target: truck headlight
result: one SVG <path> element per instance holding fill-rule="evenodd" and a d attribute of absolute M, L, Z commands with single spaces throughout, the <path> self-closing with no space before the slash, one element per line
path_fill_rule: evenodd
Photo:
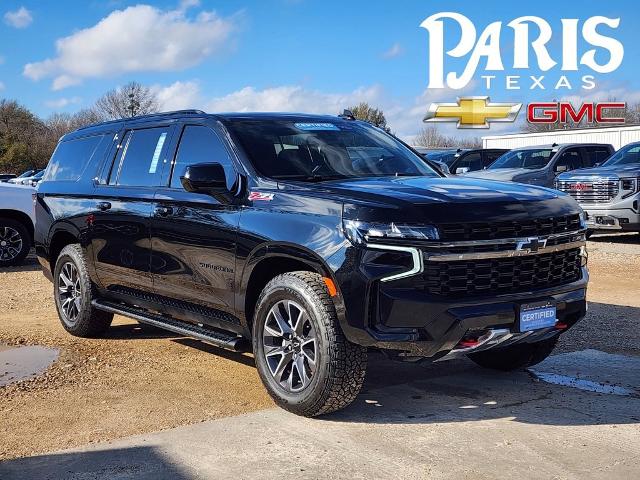
<path fill-rule="evenodd" d="M 638 191 L 639 179 L 635 178 L 621 178 L 621 188 L 624 193 L 622 198 L 625 198 L 629 196 Z"/>
<path fill-rule="evenodd" d="M 363 244 L 371 242 L 380 243 L 390 240 L 416 240 L 420 241 L 429 240 L 436 240 L 440 238 L 436 227 L 431 225 L 401 224 L 392 222 L 388 224 L 363 222 L 356 220 L 343 220 L 344 231 L 348 239 L 353 243 L 357 245 Z"/>

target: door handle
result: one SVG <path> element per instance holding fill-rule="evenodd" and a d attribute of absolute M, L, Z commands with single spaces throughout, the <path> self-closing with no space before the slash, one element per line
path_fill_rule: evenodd
<path fill-rule="evenodd" d="M 97 207 L 100 211 L 105 211 L 110 209 L 111 207 L 111 203 L 109 202 L 104 201 L 102 202 L 98 202 Z"/>
<path fill-rule="evenodd" d="M 173 211 L 174 210 L 170 207 L 163 206 L 162 206 L 155 207 L 154 212 L 155 216 L 166 217 L 172 215 Z"/>

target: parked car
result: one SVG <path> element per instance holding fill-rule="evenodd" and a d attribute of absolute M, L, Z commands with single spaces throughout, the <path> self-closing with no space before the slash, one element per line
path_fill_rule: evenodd
<path fill-rule="evenodd" d="M 461 174 L 474 171 L 483 170 L 493 163 L 496 159 L 506 152 L 508 152 L 508 149 L 459 149 L 449 149 L 433 150 L 425 154 L 431 160 L 446 165 L 447 173 L 456 174 Z"/>
<path fill-rule="evenodd" d="M 198 111 L 181 111 L 104 123 L 64 135 L 36 192 L 36 251 L 46 276 L 53 281 L 53 292 L 60 321 L 69 333 L 83 337 L 103 334 L 116 313 L 232 350 L 252 350 L 261 380 L 278 405 L 299 415 L 314 416 L 341 409 L 353 401 L 364 382 L 368 348 L 375 347 L 400 360 L 445 359 L 466 355 L 482 366 L 502 370 L 521 368 L 540 362 L 552 352 L 560 335 L 585 316 L 587 277 L 583 212 L 572 197 L 539 187 L 461 177 L 445 178 L 426 165 L 421 157 L 391 135 L 354 118 L 295 114 L 208 114 Z"/>
<path fill-rule="evenodd" d="M 587 214 L 587 225 L 590 231 L 598 230 L 621 231 L 633 231 L 640 232 L 640 142 L 625 145 L 598 168 L 580 169 L 559 175 L 555 185 L 558 189 L 569 194 L 578 201 Z"/>
<path fill-rule="evenodd" d="M 34 227 L 33 188 L 20 185 L 9 185 L 3 182 L 0 186 L 0 268 L 21 264 L 28 254 L 33 243 Z"/>
<path fill-rule="evenodd" d="M 24 185 L 35 186 L 40 182 L 45 172 L 43 169 L 32 176 L 24 178 L 21 180 L 20 184 Z"/>
<path fill-rule="evenodd" d="M 21 184 L 24 179 L 32 177 L 40 171 L 41 170 L 34 169 L 30 169 L 15 177 L 8 180 L 7 183 L 14 183 Z"/>
<path fill-rule="evenodd" d="M 16 177 L 16 175 L 14 174 L 0 174 L 0 183 L 5 183 L 12 179 Z"/>
<path fill-rule="evenodd" d="M 556 176 L 562 173 L 573 170 L 592 167 L 608 158 L 614 151 L 613 146 L 606 144 L 553 144 L 547 145 L 526 147 L 512 150 L 502 155 L 485 170 L 472 172 L 467 175 L 478 178 L 517 182 L 548 187 L 553 187 Z"/>
<path fill-rule="evenodd" d="M 449 172 L 448 168 L 445 163 L 441 163 L 430 158 L 430 154 L 434 151 L 433 150 L 425 147 L 419 146 L 412 146 L 413 149 L 422 156 L 425 162 L 432 168 L 440 173 L 444 176 L 448 176 Z"/>

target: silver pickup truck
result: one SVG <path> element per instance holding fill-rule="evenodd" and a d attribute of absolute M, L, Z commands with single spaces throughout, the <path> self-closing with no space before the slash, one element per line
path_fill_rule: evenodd
<path fill-rule="evenodd" d="M 626 145 L 614 154 L 600 166 L 595 168 L 576 170 L 564 173 L 558 176 L 555 183 L 556 188 L 569 194 L 578 201 L 587 214 L 587 226 L 589 230 L 640 231 L 640 141 Z"/>
<path fill-rule="evenodd" d="M 23 262 L 33 244 L 34 226 L 35 222 L 34 217 L 33 199 L 34 187 L 28 186 L 0 183 L 0 268 L 17 265 Z"/>

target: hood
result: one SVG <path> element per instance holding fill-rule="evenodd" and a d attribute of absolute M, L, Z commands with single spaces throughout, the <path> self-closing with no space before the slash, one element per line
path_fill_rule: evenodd
<path fill-rule="evenodd" d="M 537 172 L 538 169 L 512 168 L 503 168 L 499 169 L 486 169 L 467 173 L 465 176 L 470 177 L 503 181 L 511 181 L 518 176 L 531 174 Z"/>
<path fill-rule="evenodd" d="M 631 163 L 633 164 L 605 166 L 591 168 L 579 169 L 564 173 L 558 176 L 558 180 L 587 179 L 596 179 L 600 177 L 613 178 L 636 177 L 640 177 L 640 163 Z"/>
<path fill-rule="evenodd" d="M 534 216 L 556 216 L 577 213 L 581 210 L 571 197 L 555 190 L 542 187 L 460 177 L 435 178 L 427 177 L 381 177 L 343 180 L 311 184 L 282 185 L 287 189 L 304 190 L 303 196 L 318 196 L 344 202 L 344 217 L 369 221 L 435 222 L 439 223 L 489 221 L 497 217 L 501 221 L 513 220 Z"/>

